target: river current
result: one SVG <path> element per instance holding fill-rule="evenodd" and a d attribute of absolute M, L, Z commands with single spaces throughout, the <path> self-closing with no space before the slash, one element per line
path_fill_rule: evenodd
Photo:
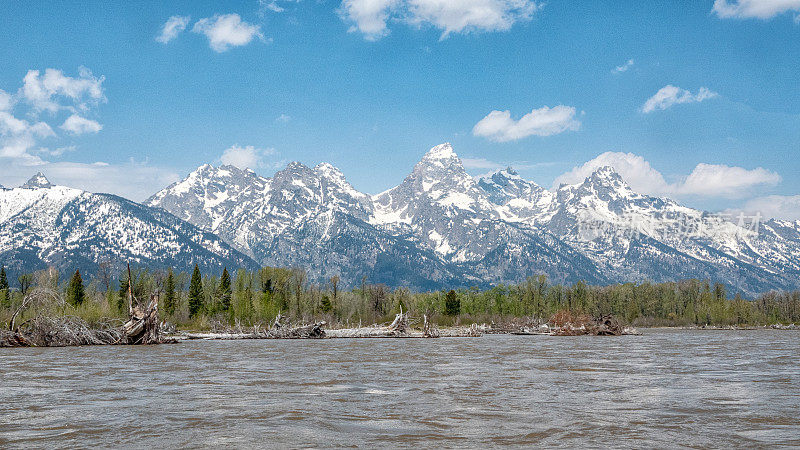
<path fill-rule="evenodd" d="M 0 447 L 345 447 L 471 447 L 526 446 L 705 447 L 800 446 L 800 332 L 764 330 L 738 331 L 674 330 L 650 329 L 640 336 L 602 337 L 564 337 L 489 335 L 477 338 L 190 341 L 173 345 L 0 349 Z"/>

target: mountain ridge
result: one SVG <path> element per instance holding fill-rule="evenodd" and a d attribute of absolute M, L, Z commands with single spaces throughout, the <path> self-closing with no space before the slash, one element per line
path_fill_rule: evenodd
<path fill-rule="evenodd" d="M 160 230 L 175 227 L 185 235 L 208 234 L 207 245 L 215 239 L 212 261 L 307 268 L 312 281 L 323 282 L 335 274 L 353 286 L 365 277 L 373 282 L 425 290 L 451 286 L 488 286 L 522 281 L 528 277 L 545 273 L 553 282 L 585 281 L 596 284 L 705 278 L 726 283 L 743 294 L 798 287 L 800 268 L 800 221 L 764 220 L 757 230 L 710 213 L 682 206 L 674 200 L 636 193 L 612 167 L 600 167 L 579 183 L 547 189 L 523 178 L 510 167 L 477 179 L 469 175 L 449 142 L 430 148 L 399 185 L 372 196 L 354 189 L 340 170 L 327 162 L 311 167 L 293 161 L 269 178 L 232 166 L 201 165 L 183 179 L 155 193 L 132 214 Z M 74 196 L 86 204 L 121 204 L 124 199 L 52 186 L 43 174 L 37 174 L 22 187 L 0 192 L 0 237 L 13 233 L 12 226 L 31 226 L 44 236 L 63 225 L 54 222 L 46 227 L 42 218 L 71 211 L 74 217 L 92 217 L 87 207 L 64 208 Z M 50 207 L 40 207 L 35 214 L 11 220 L 13 208 L 3 205 L 4 199 L 14 192 L 53 192 Z M 77 241 L 103 233 L 85 228 Z M 173 219 L 165 220 L 151 211 L 162 211 Z M 100 220 L 85 219 L 102 229 Z M 127 210 L 134 211 L 137 204 L 130 202 Z M 193 246 L 195 255 L 203 252 Z"/>

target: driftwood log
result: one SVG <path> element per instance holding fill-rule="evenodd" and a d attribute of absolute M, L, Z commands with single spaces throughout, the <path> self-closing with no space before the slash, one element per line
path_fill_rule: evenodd
<path fill-rule="evenodd" d="M 423 315 L 423 337 L 428 338 L 436 338 L 440 337 L 440 332 L 437 326 L 429 321 L 427 315 Z"/>
<path fill-rule="evenodd" d="M 149 303 L 145 306 L 135 299 L 132 292 L 132 279 L 130 269 L 130 265 L 128 265 L 128 300 L 129 320 L 123 325 L 122 330 L 124 334 L 124 341 L 128 344 L 157 344 L 162 343 L 161 330 L 161 324 L 158 318 L 158 294 L 151 295 Z"/>

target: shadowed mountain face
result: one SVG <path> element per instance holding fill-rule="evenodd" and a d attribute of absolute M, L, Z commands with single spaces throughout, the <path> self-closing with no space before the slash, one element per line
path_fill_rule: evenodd
<path fill-rule="evenodd" d="M 417 288 L 495 284 L 520 281 L 537 274 L 547 274 L 553 281 L 601 283 L 650 280 L 660 281 L 697 277 L 723 281 L 745 293 L 798 286 L 800 243 L 800 222 L 767 221 L 755 231 L 708 213 L 681 206 L 674 201 L 635 193 L 612 168 L 601 168 L 580 184 L 562 186 L 553 192 L 523 179 L 511 167 L 479 180 L 469 177 L 449 143 L 432 148 L 399 186 L 371 197 L 354 189 L 338 169 L 326 163 L 312 168 L 293 162 L 270 179 L 230 166 L 202 166 L 183 180 L 154 195 L 145 205 L 161 208 L 220 237 L 261 264 L 307 267 L 313 279 L 322 280 L 336 274 L 354 284 L 366 276 L 370 281 Z"/>

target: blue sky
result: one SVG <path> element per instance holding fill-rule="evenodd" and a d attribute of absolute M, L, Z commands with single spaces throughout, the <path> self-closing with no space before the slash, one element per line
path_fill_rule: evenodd
<path fill-rule="evenodd" d="M 670 2 L 483 0 L 313 0 L 107 4 L 48 3 L 1 0 L 0 5 L 0 119 L 0 185 L 15 185 L 40 169 L 55 182 L 98 191 L 108 191 L 141 200 L 201 164 L 235 160 L 268 177 L 291 159 L 314 165 L 325 160 L 339 167 L 357 189 L 374 194 L 399 183 L 428 148 L 448 140 L 476 176 L 511 163 L 525 177 L 545 186 L 577 180 L 600 164 L 614 165 L 637 190 L 676 197 L 688 205 L 715 210 L 742 208 L 790 218 L 800 218 L 800 18 L 800 1 L 765 0 Z M 41 98 L 24 89 L 31 70 L 40 72 L 26 84 L 51 89 Z M 161 35 L 170 17 L 186 28 L 171 35 Z M 226 153 L 234 145 L 246 149 Z"/>

